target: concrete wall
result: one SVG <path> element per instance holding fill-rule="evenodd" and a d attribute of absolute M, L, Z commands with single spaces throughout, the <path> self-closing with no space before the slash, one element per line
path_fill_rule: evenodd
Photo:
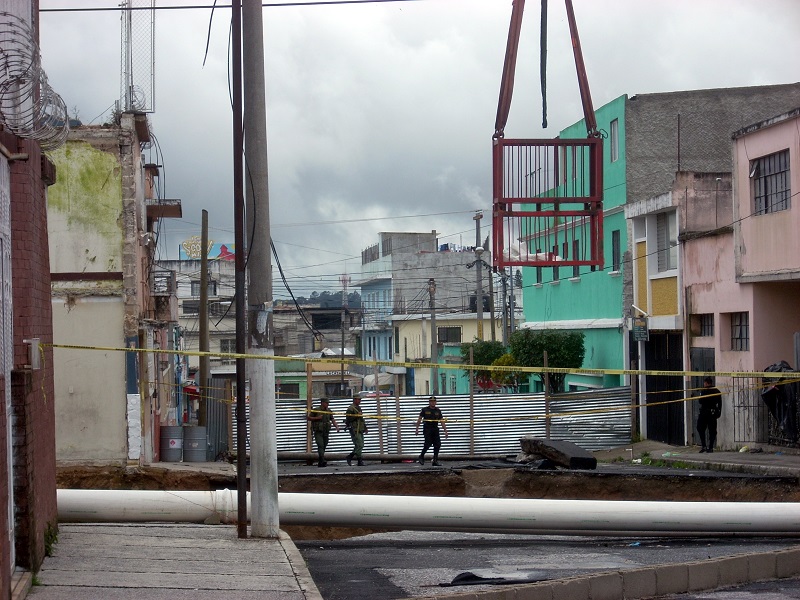
<path fill-rule="evenodd" d="M 635 95 L 628 100 L 626 108 L 626 138 L 628 201 L 636 201 L 654 196 L 670 189 L 677 171 L 717 172 L 725 171 L 730 172 L 732 167 L 731 136 L 733 132 L 751 124 L 796 108 L 800 97 L 800 83 L 784 85 L 701 90 Z"/>
<path fill-rule="evenodd" d="M 57 349 L 53 367 L 57 384 L 55 404 L 57 418 L 56 437 L 56 449 L 59 462 L 101 462 L 124 463 L 127 455 L 125 373 L 125 355 L 120 352 Z M 96 323 L 121 324 L 124 313 L 122 298 L 118 296 L 103 297 L 53 298 L 53 318 L 54 336 L 61 344 L 112 347 L 124 347 L 122 328 L 109 326 L 97 327 Z"/>

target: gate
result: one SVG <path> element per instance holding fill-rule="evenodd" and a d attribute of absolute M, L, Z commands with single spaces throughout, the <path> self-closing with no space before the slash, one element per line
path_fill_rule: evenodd
<path fill-rule="evenodd" d="M 684 399 L 683 379 L 680 375 L 672 376 L 664 376 L 646 375 L 645 380 L 646 388 L 647 438 L 673 445 L 681 445 L 685 444 L 684 403 L 676 401 Z M 645 369 L 655 371 L 682 371 L 682 335 L 678 333 L 662 332 L 663 333 L 651 332 L 649 341 L 645 343 Z"/>

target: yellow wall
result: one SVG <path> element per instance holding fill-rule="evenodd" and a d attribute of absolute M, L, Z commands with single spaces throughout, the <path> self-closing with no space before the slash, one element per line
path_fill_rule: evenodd
<path fill-rule="evenodd" d="M 636 243 L 636 275 L 637 279 L 636 284 L 636 302 L 638 306 L 647 311 L 648 303 L 648 296 L 647 292 L 648 288 L 646 248 L 646 243 L 644 241 Z"/>
<path fill-rule="evenodd" d="M 652 291 L 652 302 L 651 313 L 653 316 L 678 315 L 678 302 L 677 277 L 670 277 L 668 278 L 656 279 L 651 281 Z"/>

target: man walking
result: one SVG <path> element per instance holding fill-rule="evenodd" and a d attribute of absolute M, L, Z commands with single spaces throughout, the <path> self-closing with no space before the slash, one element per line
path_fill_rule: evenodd
<path fill-rule="evenodd" d="M 339 427 L 332 412 L 329 409 L 329 399 L 324 397 L 320 399 L 320 405 L 310 411 L 307 420 L 311 423 L 312 431 L 317 448 L 318 456 L 318 467 L 324 467 L 328 464 L 324 459 L 325 450 L 328 444 L 330 430 L 332 425 L 338 433 Z"/>
<path fill-rule="evenodd" d="M 355 457 L 358 466 L 363 466 L 362 454 L 364 443 L 364 435 L 368 432 L 360 405 L 361 398 L 356 394 L 346 412 L 345 423 L 345 429 L 349 431 L 354 447 L 353 451 L 346 457 L 347 465 L 352 465 L 352 461 Z"/>
<path fill-rule="evenodd" d="M 717 419 L 720 417 L 722 404 L 720 390 L 713 386 L 713 381 L 711 377 L 705 377 L 703 393 L 699 398 L 699 402 L 700 408 L 697 423 L 697 429 L 700 437 L 701 447 L 700 453 L 712 453 L 715 445 L 717 434 Z M 708 432 L 708 444 L 706 444 L 706 429 Z"/>
<path fill-rule="evenodd" d="M 423 449 L 418 459 L 419 464 L 424 465 L 424 457 L 429 448 L 433 445 L 433 466 L 440 466 L 438 460 L 438 456 L 441 445 L 439 429 L 440 422 L 446 438 L 448 434 L 444 418 L 440 409 L 436 407 L 436 400 L 435 396 L 430 396 L 428 406 L 423 408 L 420 413 L 416 425 L 416 435 L 418 435 L 420 423 L 424 422 L 423 428 L 424 442 Z"/>

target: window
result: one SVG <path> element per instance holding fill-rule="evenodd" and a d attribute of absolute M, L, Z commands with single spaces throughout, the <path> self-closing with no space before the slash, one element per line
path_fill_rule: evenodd
<path fill-rule="evenodd" d="M 226 338 L 224 339 L 220 339 L 220 353 L 236 353 L 236 338 Z"/>
<path fill-rule="evenodd" d="M 621 239 L 620 230 L 612 230 L 612 271 L 621 271 Z"/>
<path fill-rule="evenodd" d="M 613 119 L 610 124 L 610 162 L 616 162 L 619 158 L 619 124 L 618 119 Z"/>
<path fill-rule="evenodd" d="M 399 327 L 395 327 L 394 330 L 394 352 L 396 355 L 400 353 L 399 341 L 400 341 L 399 331 Z"/>
<path fill-rule="evenodd" d="M 736 351 L 749 351 L 749 312 L 740 312 L 738 313 L 731 313 L 731 350 Z"/>
<path fill-rule="evenodd" d="M 183 300 L 182 307 L 182 311 L 184 315 L 195 315 L 199 314 L 199 301 L 193 300 Z"/>
<path fill-rule="evenodd" d="M 579 240 L 573 240 L 573 257 L 572 255 L 573 260 L 577 260 L 580 256 L 580 244 Z M 578 278 L 580 275 L 580 269 L 579 265 L 573 265 L 573 278 Z"/>
<path fill-rule="evenodd" d="M 554 265 L 553 270 L 553 279 L 554 281 L 558 281 L 560 279 L 559 274 L 559 267 Z M 554 260 L 557 259 L 558 255 L 558 246 L 553 246 L 552 251 L 552 255 Z"/>
<path fill-rule="evenodd" d="M 656 215 L 657 241 L 657 254 L 658 272 L 662 272 L 675 269 L 677 268 L 677 216 L 675 211 L 667 213 L 660 213 Z"/>
<path fill-rule="evenodd" d="M 789 151 L 785 150 L 774 154 L 757 159 L 751 162 L 751 169 L 750 176 L 753 180 L 754 213 L 758 215 L 789 209 L 790 187 L 790 174 Z"/>
<path fill-rule="evenodd" d="M 543 280 L 543 268 L 541 267 L 536 267 L 536 282 L 537 284 L 541 284 Z M 537 256 L 541 254 L 541 248 L 537 248 L 536 250 Z"/>
<path fill-rule="evenodd" d="M 699 314 L 700 327 L 700 331 L 699 335 L 703 337 L 708 337 L 714 335 L 714 314 L 709 313 L 705 314 Z"/>
<path fill-rule="evenodd" d="M 201 294 L 201 282 L 198 280 L 192 280 L 191 283 L 191 296 L 195 297 L 199 297 Z M 208 296 L 217 296 L 217 282 L 213 280 L 209 279 L 207 282 L 207 292 Z"/>
<path fill-rule="evenodd" d="M 461 343 L 462 339 L 461 326 L 446 326 L 444 327 L 437 327 L 437 335 L 438 343 Z"/>
<path fill-rule="evenodd" d="M 276 383 L 276 396 L 277 400 L 292 399 L 300 399 L 300 383 Z"/>

